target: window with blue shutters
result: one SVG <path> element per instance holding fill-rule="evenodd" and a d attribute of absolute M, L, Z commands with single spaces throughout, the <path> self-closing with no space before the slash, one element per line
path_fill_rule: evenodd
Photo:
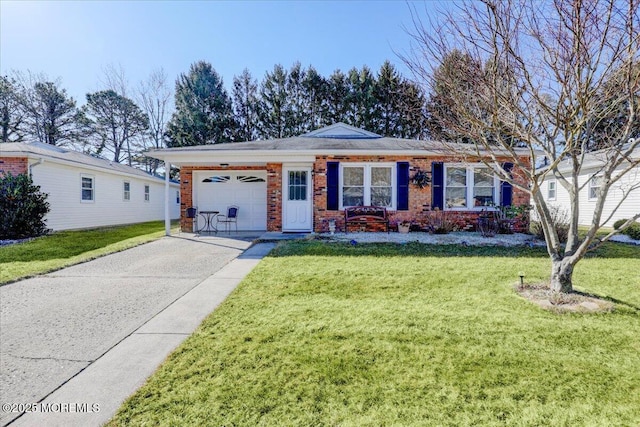
<path fill-rule="evenodd" d="M 490 168 L 482 164 L 443 164 L 442 181 L 441 185 L 442 191 L 442 204 L 446 210 L 465 210 L 484 209 L 495 206 L 500 204 L 501 185 L 499 180 Z M 435 187 L 436 178 L 434 174 L 434 185 Z"/>

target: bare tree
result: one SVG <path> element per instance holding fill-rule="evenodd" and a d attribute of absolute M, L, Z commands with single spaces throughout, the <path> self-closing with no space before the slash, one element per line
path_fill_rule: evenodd
<path fill-rule="evenodd" d="M 598 239 L 596 235 L 607 219 L 603 212 L 609 190 L 640 165 L 640 136 L 633 133 L 638 123 L 640 29 L 639 0 L 557 0 L 546 2 L 523 0 L 483 1 L 457 3 L 441 14 L 440 22 L 425 22 L 413 7 L 413 49 L 402 58 L 417 76 L 432 84 L 434 71 L 449 53 L 457 50 L 483 66 L 483 72 L 476 75 L 472 94 L 451 84 L 447 91 L 453 101 L 448 106 L 459 120 L 446 122 L 453 132 L 465 136 L 472 144 L 450 144 L 452 150 L 461 153 L 468 149 L 489 153 L 491 160 L 486 161 L 502 179 L 530 193 L 543 229 L 551 262 L 550 289 L 562 292 L 573 291 L 572 274 L 575 266 L 588 252 L 613 236 L 613 231 Z M 554 176 L 570 195 L 570 224 L 567 245 L 561 245 L 550 210 L 541 190 L 541 184 L 547 176 Z M 581 190 L 588 184 L 577 179 L 584 168 L 598 164 L 597 176 L 601 177 L 591 224 L 585 232 L 579 234 L 578 217 Z M 516 166 L 517 174 L 525 177 L 529 184 L 525 185 L 501 167 L 497 159 L 507 155 Z M 528 149 L 532 160 L 530 164 L 518 155 L 512 144 L 514 140 Z M 640 186 L 637 180 L 626 188 L 623 199 Z M 601 126 L 613 116 L 617 119 L 616 126 Z M 598 139 L 598 151 L 592 152 L 593 139 Z M 640 210 L 622 228 L 640 217 Z M 547 167 L 539 167 L 544 157 Z"/>
<path fill-rule="evenodd" d="M 145 150 L 152 148 L 161 148 L 165 147 L 165 137 L 166 125 L 170 116 L 171 100 L 173 95 L 167 80 L 167 73 L 161 68 L 152 72 L 146 81 L 141 82 L 138 91 L 139 104 L 148 117 L 149 128 L 142 138 L 142 149 Z M 139 155 L 137 161 L 145 165 L 146 170 L 150 173 L 155 174 L 159 166 L 159 160 L 149 158 L 143 155 Z"/>

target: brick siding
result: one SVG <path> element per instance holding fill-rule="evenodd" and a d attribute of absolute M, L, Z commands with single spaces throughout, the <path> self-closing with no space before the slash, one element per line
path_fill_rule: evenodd
<path fill-rule="evenodd" d="M 0 175 L 3 175 L 9 172 L 14 176 L 20 174 L 28 172 L 28 159 L 25 157 L 14 158 L 12 157 L 0 157 Z"/>
<path fill-rule="evenodd" d="M 410 162 L 410 178 L 418 170 L 430 172 L 432 162 L 452 163 L 460 160 L 450 156 L 433 157 L 407 156 L 318 156 L 313 165 L 313 229 L 317 232 L 328 232 L 328 221 L 334 219 L 339 230 L 344 230 L 344 211 L 327 211 L 327 161 L 362 163 L 385 163 Z M 282 163 L 269 163 L 265 166 L 253 166 L 224 168 L 207 166 L 196 167 L 184 166 L 180 172 L 181 214 L 181 227 L 183 231 L 191 231 L 191 220 L 186 217 L 186 209 L 192 205 L 193 171 L 204 170 L 216 171 L 231 170 L 258 170 L 267 172 L 267 231 L 282 231 Z M 420 188 L 409 183 L 409 209 L 405 211 L 390 211 L 390 222 L 395 223 L 402 221 L 409 221 L 426 224 L 431 214 L 431 187 Z M 478 211 L 447 211 L 449 216 L 461 227 L 473 228 L 477 222 Z M 530 203 L 530 197 L 528 193 L 514 186 L 512 200 L 512 204 L 516 206 Z M 525 176 L 515 167 L 512 173 L 520 183 L 526 184 Z M 368 230 L 383 229 L 383 225 L 369 227 Z"/>

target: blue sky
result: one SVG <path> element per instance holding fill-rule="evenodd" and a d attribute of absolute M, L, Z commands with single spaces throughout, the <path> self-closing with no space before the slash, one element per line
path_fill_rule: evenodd
<path fill-rule="evenodd" d="M 0 5 L 0 72 L 6 74 L 11 70 L 42 72 L 52 78 L 61 78 L 63 88 L 81 104 L 85 103 L 85 93 L 101 89 L 99 82 L 105 67 L 111 65 L 122 68 L 133 86 L 144 79 L 155 69 L 164 67 L 172 86 L 179 73 L 187 72 L 192 63 L 199 60 L 209 61 L 222 76 L 227 90 L 231 89 L 232 78 L 247 67 L 258 81 L 278 62 L 288 68 L 298 59 L 304 66 L 312 65 L 323 75 L 327 76 L 337 68 L 347 71 L 350 67 L 368 65 L 375 73 L 386 59 L 391 60 L 406 77 L 410 74 L 394 52 L 407 52 L 411 40 L 404 27 L 411 28 L 411 16 L 408 4 L 402 0 L 384 1 L 123 1 L 26 1 L 2 0 Z M 416 3 L 419 10 L 438 8 L 438 2 Z"/>

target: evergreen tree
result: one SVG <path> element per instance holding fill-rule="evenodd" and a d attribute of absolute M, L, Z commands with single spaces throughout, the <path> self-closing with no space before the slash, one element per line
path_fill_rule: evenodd
<path fill-rule="evenodd" d="M 292 66 L 287 76 L 286 90 L 287 94 L 289 108 L 287 109 L 286 126 L 286 134 L 293 136 L 303 134 L 310 130 L 310 126 L 306 114 L 306 108 L 307 100 L 305 95 L 304 80 L 306 76 L 306 72 L 302 68 L 300 62 L 296 62 Z"/>
<path fill-rule="evenodd" d="M 314 67 L 310 66 L 307 70 L 303 83 L 304 96 L 306 101 L 305 108 L 305 116 L 307 117 L 308 129 L 313 130 L 329 124 L 328 111 L 328 101 L 329 89 L 327 81 L 316 71 Z"/>
<path fill-rule="evenodd" d="M 25 113 L 26 129 L 29 134 L 40 142 L 53 145 L 62 145 L 73 142 L 80 137 L 79 130 L 79 125 L 81 121 L 81 112 L 77 109 L 75 100 L 68 96 L 65 89 L 60 89 L 57 83 L 49 81 L 39 81 L 34 83 L 33 88 L 27 88 L 23 97 L 23 106 Z"/>
<path fill-rule="evenodd" d="M 348 75 L 349 83 L 349 92 L 348 101 L 349 105 L 347 123 L 356 127 L 375 132 L 376 130 L 376 121 L 375 117 L 376 109 L 375 89 L 376 81 L 371 71 L 367 66 L 363 66 L 360 71 L 355 67 L 350 70 Z"/>
<path fill-rule="evenodd" d="M 328 81 L 328 123 L 342 122 L 347 123 L 349 122 L 348 112 L 349 108 L 349 82 L 347 76 L 338 69 L 333 72 Z"/>
<path fill-rule="evenodd" d="M 468 54 L 453 50 L 443 57 L 439 65 L 434 72 L 430 96 L 426 103 L 427 119 L 426 123 L 428 131 L 432 138 L 447 141 L 470 142 L 465 133 L 453 130 L 465 121 L 456 113 L 456 104 L 460 95 L 463 94 L 466 102 L 471 106 L 477 104 L 478 99 L 474 95 L 481 85 L 483 78 L 482 64 L 475 60 Z"/>
<path fill-rule="evenodd" d="M 24 112 L 20 99 L 15 79 L 5 76 L 0 76 L 0 143 L 5 142 L 20 142 L 24 136 L 22 129 L 24 118 Z"/>
<path fill-rule="evenodd" d="M 85 109 L 90 121 L 89 125 L 92 131 L 92 140 L 95 153 L 101 155 L 105 152 L 111 153 L 114 162 L 127 161 L 128 165 L 132 165 L 132 149 L 138 140 L 148 129 L 149 125 L 147 115 L 131 100 L 118 94 L 112 90 L 106 90 L 88 94 Z"/>
<path fill-rule="evenodd" d="M 189 73 L 180 75 L 176 82 L 175 97 L 175 111 L 167 127 L 168 146 L 187 146 L 220 143 L 230 141 L 233 133 L 233 116 L 231 100 L 223 86 L 223 80 L 210 64 L 204 61 L 200 61 L 191 65 Z"/>
<path fill-rule="evenodd" d="M 278 138 L 284 138 L 289 136 L 287 119 L 290 113 L 290 105 L 288 101 L 287 86 L 287 73 L 280 64 L 276 64 L 272 72 L 267 72 L 260 86 L 260 92 L 261 98 L 259 112 L 261 137 L 265 139 Z"/>
<path fill-rule="evenodd" d="M 397 105 L 399 116 L 399 130 L 392 136 L 411 139 L 426 139 L 428 136 L 426 132 L 425 97 L 423 90 L 415 83 L 406 80 L 402 80 L 399 87 L 399 104 Z"/>
<path fill-rule="evenodd" d="M 384 136 L 399 136 L 401 133 L 401 104 L 402 100 L 400 95 L 401 79 L 396 69 L 389 61 L 385 61 L 381 67 L 376 80 L 374 93 L 375 129 L 374 131 Z"/>
<path fill-rule="evenodd" d="M 245 68 L 240 76 L 234 76 L 233 87 L 233 100 L 234 114 L 236 125 L 236 131 L 234 137 L 234 141 L 251 141 L 259 138 L 259 124 L 258 111 L 259 107 L 258 88 L 257 81 L 253 79 L 249 70 Z"/>

